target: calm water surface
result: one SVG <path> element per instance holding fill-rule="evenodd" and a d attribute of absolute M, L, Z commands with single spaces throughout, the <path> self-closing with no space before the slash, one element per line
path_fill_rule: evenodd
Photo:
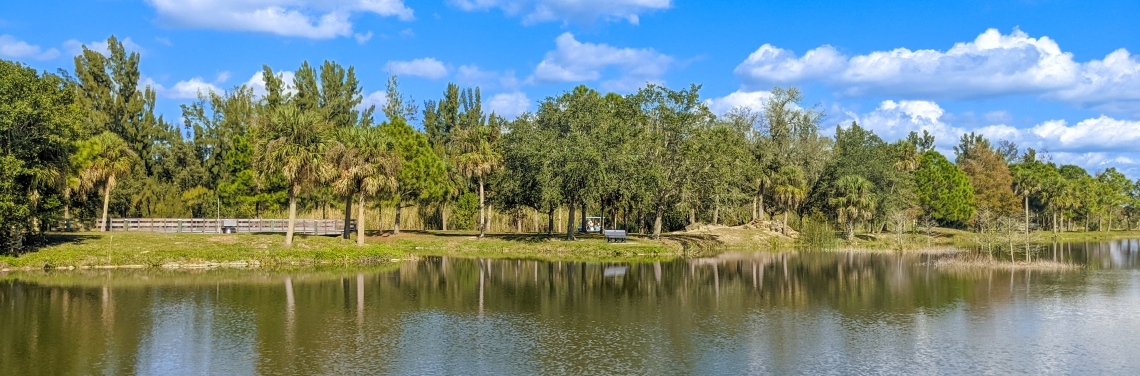
<path fill-rule="evenodd" d="M 1010 271 L 943 272 L 928 265 L 931 256 L 882 254 L 788 253 L 725 254 L 718 257 L 643 264 L 550 262 L 432 258 L 379 269 L 271 271 L 220 270 L 199 272 L 103 271 L 0 274 L 0 375 L 133 374 L 175 375 L 312 374 L 864 374 L 1140 374 L 1140 243 L 1133 241 L 1064 245 L 1044 251 L 1037 256 L 1085 265 L 1083 270 L 1066 273 Z"/>

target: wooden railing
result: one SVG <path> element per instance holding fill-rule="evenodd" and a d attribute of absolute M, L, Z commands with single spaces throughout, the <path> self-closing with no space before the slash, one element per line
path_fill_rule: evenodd
<path fill-rule="evenodd" d="M 157 218 L 121 218 L 119 219 L 109 219 L 109 231 L 155 232 L 170 233 L 219 233 L 225 226 L 230 232 L 243 233 L 287 233 L 288 219 L 207 219 L 203 218 L 183 219 Z M 345 221 L 341 220 L 332 220 L 296 219 L 295 233 L 311 235 L 334 235 L 343 233 Z M 355 220 L 349 222 L 350 229 L 355 229 Z"/>

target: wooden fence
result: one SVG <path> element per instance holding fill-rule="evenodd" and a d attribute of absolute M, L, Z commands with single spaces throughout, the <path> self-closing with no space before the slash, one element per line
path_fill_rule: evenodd
<path fill-rule="evenodd" d="M 109 219 L 109 231 L 126 231 L 174 233 L 196 233 L 217 234 L 224 227 L 235 233 L 286 233 L 288 228 L 288 219 L 207 219 L 203 218 L 185 219 L 155 218 L 120 218 L 118 219 Z M 332 220 L 296 219 L 295 233 L 310 235 L 337 235 L 343 233 L 345 224 L 344 220 Z M 349 222 L 350 229 L 355 229 L 355 220 Z"/>

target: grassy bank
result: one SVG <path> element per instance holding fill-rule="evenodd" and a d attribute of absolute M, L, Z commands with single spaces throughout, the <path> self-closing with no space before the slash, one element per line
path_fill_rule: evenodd
<path fill-rule="evenodd" d="M 624 260 L 669 258 L 681 255 L 685 250 L 706 246 L 698 239 L 675 238 L 659 241 L 636 239 L 621 244 L 607 243 L 602 237 L 591 235 L 573 243 L 538 235 L 494 235 L 478 240 L 473 233 L 458 232 L 404 233 L 397 236 L 369 236 L 364 247 L 357 247 L 354 240 L 344 241 L 337 237 L 315 236 L 298 236 L 292 249 L 283 247 L 284 236 L 279 234 L 242 234 L 230 235 L 149 233 L 145 232 L 117 232 L 113 233 L 84 233 L 50 234 L 32 250 L 16 257 L 0 255 L 0 269 L 135 267 L 195 268 L 223 266 L 282 267 L 320 265 L 355 265 L 385 263 L 394 260 L 428 255 L 555 260 Z"/>
<path fill-rule="evenodd" d="M 979 246 L 977 234 L 957 229 L 945 228 L 936 228 L 929 236 L 925 234 L 903 234 L 900 240 L 898 235 L 891 233 L 869 234 L 858 234 L 855 241 L 851 242 L 840 240 L 837 250 L 861 249 L 868 250 L 920 251 L 936 249 L 957 248 L 971 248 Z M 1124 239 L 1140 239 L 1140 230 L 1131 231 L 1093 232 L 1070 232 L 1060 233 L 1055 235 L 1049 231 L 1035 231 L 1030 237 L 1035 244 L 1058 242 L 1066 243 L 1077 242 L 1099 242 Z"/>
<path fill-rule="evenodd" d="M 940 258 L 932 263 L 937 268 L 947 270 L 1019 270 L 1042 271 L 1064 271 L 1081 269 L 1078 265 L 1047 260 L 1018 261 L 1000 260 L 976 254 L 961 254 L 952 256 Z"/>

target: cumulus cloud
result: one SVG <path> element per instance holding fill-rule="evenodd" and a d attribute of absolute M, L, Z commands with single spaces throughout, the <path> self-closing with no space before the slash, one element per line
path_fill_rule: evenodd
<path fill-rule="evenodd" d="M 1140 121 L 1122 120 L 1104 116 L 1086 119 L 1073 124 L 1063 120 L 1048 120 L 1027 128 L 1018 128 L 1003 124 L 994 124 L 966 127 L 949 123 L 947 113 L 937 103 L 930 101 L 898 101 L 888 100 L 882 102 L 876 110 L 863 114 L 847 112 L 848 122 L 854 120 L 862 126 L 872 130 L 886 141 L 903 138 L 911 131 L 921 132 L 925 130 L 936 136 L 936 145 L 942 152 L 949 152 L 963 133 L 976 132 L 992 140 L 1008 140 L 1016 143 L 1023 148 L 1031 147 L 1039 151 L 1049 151 L 1058 163 L 1076 164 L 1094 171 L 1114 166 L 1132 171 L 1131 176 L 1140 176 L 1140 152 L 1134 146 L 1140 144 Z"/>
<path fill-rule="evenodd" d="M 639 24 L 639 16 L 649 12 L 667 9 L 672 6 L 672 0 L 451 0 L 452 4 L 465 11 L 483 11 L 495 8 L 502 10 L 508 16 L 521 16 L 524 24 L 533 24 L 551 21 L 572 22 L 588 24 L 600 19 L 606 21 L 625 20 L 634 25 Z"/>
<path fill-rule="evenodd" d="M 537 83 L 596 81 L 601 79 L 605 71 L 612 68 L 620 73 L 620 77 L 601 82 L 602 90 L 628 91 L 636 88 L 647 82 L 657 82 L 673 62 L 674 58 L 651 49 L 619 48 L 604 44 L 586 43 L 580 42 L 568 31 L 556 38 L 556 49 L 545 54 L 544 59 L 537 65 L 530 81 Z"/>
<path fill-rule="evenodd" d="M 748 90 L 767 89 L 773 86 L 812 82 L 819 82 L 831 87 L 840 97 L 883 96 L 930 100 L 951 99 L 971 99 L 1000 96 L 1029 95 L 1064 102 L 1079 108 L 1089 108 L 1104 111 L 1140 115 L 1140 56 L 1132 55 L 1125 49 L 1115 50 L 1103 59 L 1084 62 L 1074 61 L 1072 53 L 1063 51 L 1055 41 L 1045 36 L 1034 38 L 1017 28 L 1007 35 L 990 28 L 970 42 L 957 43 L 946 51 L 898 49 L 848 56 L 829 44 L 810 50 L 801 55 L 767 44 L 761 46 L 736 67 L 735 74 Z"/>
<path fill-rule="evenodd" d="M 1126 49 L 1119 49 L 1107 55 L 1103 60 L 1093 60 L 1084 64 L 1075 84 L 1045 95 L 1046 98 L 1072 103 L 1082 107 L 1112 112 L 1140 114 L 1140 56 L 1130 54 Z"/>
<path fill-rule="evenodd" d="M 59 56 L 60 52 L 56 48 L 43 49 L 39 46 L 29 44 L 10 35 L 5 34 L 0 36 L 0 56 L 8 58 L 18 59 L 50 60 Z"/>
<path fill-rule="evenodd" d="M 244 85 L 252 89 L 255 96 L 261 97 L 267 94 L 266 87 L 262 71 L 258 71 L 252 75 L 250 79 L 243 84 Z M 292 86 L 294 76 L 294 72 L 290 71 L 278 71 L 274 73 L 283 80 L 286 87 L 285 92 L 290 93 L 295 92 Z"/>
<path fill-rule="evenodd" d="M 352 36 L 352 24 L 349 19 L 354 13 L 370 13 L 407 21 L 414 19 L 414 11 L 405 6 L 402 0 L 196 0 L 192 1 L 174 0 L 147 0 L 155 9 L 161 22 L 174 27 L 259 32 L 316 39 L 324 39 Z"/>
<path fill-rule="evenodd" d="M 735 69 L 736 75 L 749 86 L 769 87 L 775 85 L 807 81 L 820 81 L 832 86 L 841 94 L 850 96 L 885 95 L 931 98 L 967 98 L 999 95 L 1039 93 L 1060 89 L 1075 84 L 1081 66 L 1074 62 L 1071 53 L 1063 52 L 1055 41 L 1047 37 L 1033 38 L 1018 29 L 1004 36 L 997 29 L 989 29 L 970 42 L 956 44 L 947 51 L 897 49 L 889 51 L 877 51 L 866 55 L 846 56 L 833 47 L 825 45 L 809 51 L 802 56 L 796 56 L 793 52 L 764 44 Z"/>
<path fill-rule="evenodd" d="M 747 108 L 758 112 L 762 110 L 766 101 L 772 96 L 771 92 L 765 91 L 742 91 L 738 90 L 723 97 L 706 99 L 705 104 L 712 112 L 718 115 L 723 115 L 736 108 Z"/>
<path fill-rule="evenodd" d="M 510 93 L 502 93 L 494 95 L 486 103 L 487 108 L 498 115 L 509 119 L 514 118 L 530 109 L 531 102 L 524 92 L 512 92 Z"/>
<path fill-rule="evenodd" d="M 98 52 L 104 55 L 109 55 L 110 52 L 107 41 L 93 41 L 85 44 L 75 39 L 71 39 L 63 43 L 63 46 L 67 52 L 73 55 L 78 55 L 82 53 L 82 47 L 84 46 L 93 51 Z M 144 54 L 145 50 L 142 46 L 134 42 L 130 37 L 126 37 L 126 38 L 119 40 L 125 50 Z"/>
<path fill-rule="evenodd" d="M 217 93 L 223 93 L 224 91 L 214 84 L 206 82 L 200 77 L 196 77 L 189 80 L 179 81 L 169 89 L 162 92 L 166 97 L 177 99 L 197 99 L 200 94 L 204 95 L 212 92 Z"/>
<path fill-rule="evenodd" d="M 416 76 L 431 79 L 439 79 L 448 76 L 448 68 L 441 62 L 433 58 L 426 58 L 416 59 L 409 61 L 390 61 L 385 65 L 387 72 L 400 76 Z"/>
<path fill-rule="evenodd" d="M 362 111 L 372 106 L 375 106 L 378 114 L 383 115 L 379 112 L 387 102 L 387 93 L 384 91 L 375 91 L 363 97 L 361 103 L 355 109 Z"/>

